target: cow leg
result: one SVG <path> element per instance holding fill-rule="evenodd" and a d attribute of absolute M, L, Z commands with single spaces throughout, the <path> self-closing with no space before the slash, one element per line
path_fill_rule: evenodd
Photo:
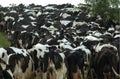
<path fill-rule="evenodd" d="M 80 74 L 80 70 L 76 70 L 78 71 L 75 73 L 73 72 L 72 76 L 73 74 L 73 79 L 81 79 L 82 78 Z"/>
<path fill-rule="evenodd" d="M 106 73 L 103 72 L 104 78 L 105 79 L 107 79 L 107 77 Z"/>
<path fill-rule="evenodd" d="M 85 79 L 84 69 L 81 69 L 82 79 Z"/>
<path fill-rule="evenodd" d="M 108 75 L 108 79 L 111 79 L 111 72 L 109 72 Z"/>
<path fill-rule="evenodd" d="M 97 76 L 94 69 L 92 68 L 90 68 L 89 70 L 88 68 L 87 77 L 86 79 L 96 79 L 97 77 Z"/>
<path fill-rule="evenodd" d="M 79 79 L 79 76 L 78 71 L 77 73 L 73 73 L 73 79 Z"/>
<path fill-rule="evenodd" d="M 110 72 L 106 73 L 103 72 L 104 78 L 105 79 L 111 79 L 111 73 Z"/>
<path fill-rule="evenodd" d="M 52 73 L 48 73 L 47 75 L 47 79 L 56 79 L 56 74 Z"/>

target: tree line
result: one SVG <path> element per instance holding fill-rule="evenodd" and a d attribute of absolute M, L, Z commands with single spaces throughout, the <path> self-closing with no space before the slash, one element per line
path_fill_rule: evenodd
<path fill-rule="evenodd" d="M 91 15 L 94 16 L 100 15 L 103 20 L 106 21 L 111 20 L 115 22 L 120 24 L 120 0 L 85 0 L 86 4 L 89 4 L 91 7 Z"/>

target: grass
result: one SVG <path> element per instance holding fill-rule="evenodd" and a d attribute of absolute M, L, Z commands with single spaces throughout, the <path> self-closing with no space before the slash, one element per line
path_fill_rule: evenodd
<path fill-rule="evenodd" d="M 0 33 L 0 47 L 9 47 L 10 46 L 10 42 L 9 42 L 6 34 L 1 32 Z"/>

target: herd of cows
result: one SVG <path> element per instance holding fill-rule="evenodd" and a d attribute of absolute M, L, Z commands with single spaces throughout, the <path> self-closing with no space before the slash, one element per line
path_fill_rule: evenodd
<path fill-rule="evenodd" d="M 119 79 L 120 77 L 120 70 L 119 72 L 120 66 L 120 24 L 112 20 L 105 21 L 104 22 L 100 16 L 98 16 L 94 17 L 90 15 L 90 11 L 91 9 L 89 5 L 81 4 L 77 6 L 76 6 L 69 4 L 63 4 L 59 5 L 53 4 L 45 6 L 30 4 L 32 5 L 26 6 L 25 6 L 21 4 L 17 6 L 5 7 L 0 7 L 0 31 L 7 33 L 9 41 L 11 42 L 11 46 L 6 48 L 2 47 L 0 47 L 0 79 Z"/>

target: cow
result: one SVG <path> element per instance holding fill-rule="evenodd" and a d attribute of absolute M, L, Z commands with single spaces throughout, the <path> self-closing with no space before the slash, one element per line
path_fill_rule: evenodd
<path fill-rule="evenodd" d="M 15 54 L 11 54 L 9 55 L 8 64 L 7 62 L 8 67 L 6 68 L 10 69 L 13 74 L 13 78 L 16 79 L 34 79 L 35 74 L 34 73 L 34 66 L 33 61 L 30 55 L 26 53 L 18 54 L 20 53 L 13 53 Z"/>
<path fill-rule="evenodd" d="M 58 53 L 53 50 L 50 51 L 45 53 L 43 58 L 40 58 L 40 62 L 41 60 L 40 64 L 41 70 L 43 74 L 43 79 L 66 79 L 67 78 L 66 74 L 67 76 L 67 70 L 65 62 L 65 54 L 61 53 Z"/>
<path fill-rule="evenodd" d="M 116 76 L 120 77 L 117 71 L 117 65 L 119 61 L 119 59 L 117 49 L 115 46 L 108 44 L 102 44 L 104 45 L 97 46 L 96 49 L 97 53 L 95 53 L 94 62 L 93 60 L 94 65 L 93 63 L 94 74 L 95 72 L 96 74 L 97 79 L 115 79 Z"/>
<path fill-rule="evenodd" d="M 32 46 L 38 43 L 39 39 L 38 35 L 39 36 L 37 33 L 35 33 L 24 31 L 14 31 L 12 32 L 11 33 L 10 40 L 11 42 L 11 46 L 15 46 L 15 47 L 28 49 L 32 48 Z"/>
<path fill-rule="evenodd" d="M 43 58 L 45 53 L 45 52 L 49 52 L 49 48 L 48 50 L 49 45 L 46 45 L 39 43 L 35 45 L 30 49 L 28 49 L 26 50 L 30 53 L 29 54 L 34 62 L 35 76 L 36 79 L 42 78 L 41 77 L 41 69 L 40 62 L 40 58 Z"/>
<path fill-rule="evenodd" d="M 0 50 L 1 53 L 0 58 L 2 62 L 0 64 L 3 70 L 8 72 L 10 73 L 11 71 L 11 77 L 13 77 L 15 79 L 22 79 L 20 78 L 25 79 L 30 79 L 30 77 L 31 76 L 33 76 L 32 79 L 33 79 L 34 76 L 34 67 L 33 60 L 29 54 L 28 53 L 26 49 L 21 49 L 14 47 L 10 47 L 6 48 L 0 48 L 1 52 Z M 4 73 L 8 74 L 6 72 Z M 31 75 L 29 76 L 27 75 Z M 20 74 L 17 74 L 18 73 Z"/>
<path fill-rule="evenodd" d="M 84 60 L 82 59 L 83 57 L 80 56 L 81 54 L 80 55 L 78 51 L 71 54 L 70 55 L 69 54 L 67 58 L 68 67 L 67 67 L 68 73 L 67 74 L 68 74 L 68 79 L 81 79 L 81 77 L 80 77 L 81 75 L 80 75 L 80 70 L 82 68 L 82 66 L 80 66 L 84 64 Z M 80 64 L 82 64 L 80 65 Z"/>
<path fill-rule="evenodd" d="M 5 25 L 4 29 L 7 34 L 9 34 L 12 29 L 13 31 L 13 24 L 18 18 L 18 13 L 15 11 L 11 11 L 7 13 L 6 13 L 4 17 Z"/>
<path fill-rule="evenodd" d="M 4 12 L 0 12 L 0 31 L 4 32 L 5 30 L 5 25 L 4 16 Z"/>
<path fill-rule="evenodd" d="M 67 76 L 66 75 L 67 69 L 65 63 L 65 55 L 62 53 L 58 53 L 57 48 L 54 46 L 44 45 L 39 43 L 37 44 L 33 47 L 34 48 L 28 50 L 29 52 L 29 53 L 33 59 L 34 63 L 35 71 L 36 75 L 36 79 L 66 79 Z"/>

